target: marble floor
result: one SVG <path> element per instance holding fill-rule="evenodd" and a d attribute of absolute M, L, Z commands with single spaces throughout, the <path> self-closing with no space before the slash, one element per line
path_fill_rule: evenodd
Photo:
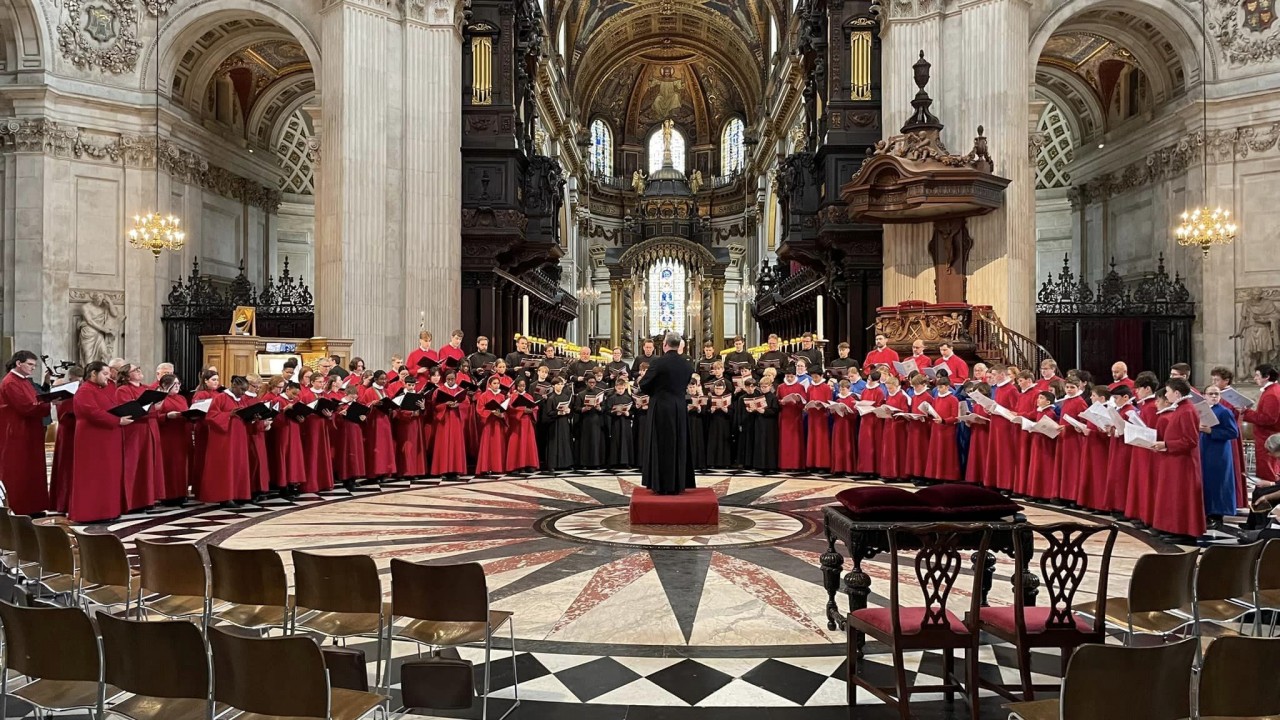
<path fill-rule="evenodd" d="M 715 490 L 722 508 L 720 524 L 676 532 L 659 526 L 630 526 L 625 508 L 639 475 L 588 472 L 570 475 L 534 475 L 465 482 L 403 481 L 230 509 L 194 507 L 123 518 L 105 529 L 127 540 L 189 541 L 282 551 L 287 566 L 291 549 L 340 554 L 371 554 L 390 593 L 389 560 L 480 563 L 487 573 L 493 609 L 513 611 L 520 704 L 513 718 L 739 718 L 746 720 L 847 717 L 843 632 L 828 630 L 819 557 L 827 549 L 820 512 L 840 490 L 869 482 L 786 474 L 706 473 L 698 482 Z M 1124 593 L 1133 561 L 1142 554 L 1170 549 L 1145 533 L 1122 526 L 1111 565 L 1110 594 Z M 985 644 L 980 655 L 982 676 L 1017 680 L 1011 648 Z M 495 655 L 494 694 L 500 710 L 514 695 L 509 642 Z M 926 694 L 912 704 L 919 718 L 965 718 L 968 709 Z M 917 652 L 906 658 L 910 674 L 924 684 L 941 673 L 941 655 Z M 880 557 L 863 565 L 873 580 L 871 604 L 886 604 L 889 565 Z M 1101 519 L 1059 508 L 1027 505 L 1024 513 L 1034 522 Z M 867 649 L 865 672 L 890 684 L 892 659 L 873 643 Z M 991 604 L 1012 604 L 1009 558 L 999 558 Z M 897 717 L 861 690 L 856 718 Z M 1036 655 L 1034 671 L 1047 683 L 1059 673 L 1057 656 Z M 993 696 L 985 703 L 982 717 L 1007 717 Z M 399 642 L 393 649 L 398 660 L 416 653 L 413 645 Z M 464 647 L 460 656 L 480 663 L 483 651 Z M 442 713 L 439 717 L 479 717 L 478 705 L 468 712 Z M 374 658 L 373 644 L 353 644 Z"/>

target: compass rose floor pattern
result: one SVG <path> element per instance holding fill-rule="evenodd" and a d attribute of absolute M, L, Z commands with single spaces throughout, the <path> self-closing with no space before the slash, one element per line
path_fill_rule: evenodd
<path fill-rule="evenodd" d="M 840 490 L 869 482 L 807 476 L 712 473 L 699 476 L 699 484 L 713 488 L 721 503 L 720 525 L 677 530 L 661 526 L 630 526 L 626 506 L 639 481 L 638 475 L 599 472 L 557 476 L 535 475 L 456 483 L 405 481 L 236 509 L 190 508 L 157 515 L 129 516 L 108 528 L 127 540 L 193 541 L 281 551 L 288 566 L 290 550 L 373 556 L 390 591 L 389 562 L 394 558 L 417 562 L 478 562 L 486 569 L 493 608 L 514 612 L 521 705 L 514 718 L 721 718 L 761 719 L 847 717 L 843 632 L 827 630 L 819 557 L 826 549 L 820 512 Z M 1111 565 L 1110 594 L 1124 591 L 1135 558 L 1164 547 L 1144 534 L 1122 527 Z M 984 646 L 981 655 L 983 676 L 1015 682 L 1017 673 L 1011 648 Z M 920 718 L 965 717 L 963 702 L 953 707 L 924 695 L 912 707 Z M 1009 558 L 1000 557 L 990 602 L 997 605 L 1012 603 Z M 917 653 L 908 656 L 908 668 L 924 682 L 941 674 L 941 656 Z M 872 605 L 886 604 L 888 564 L 881 558 L 863 565 L 873 579 Z M 510 650 L 495 654 L 495 697 L 512 697 Z M 1026 515 L 1034 522 L 1091 519 L 1062 509 L 1028 505 Z M 891 684 L 891 659 L 869 644 L 865 671 Z M 1058 674 L 1056 655 L 1036 655 L 1034 669 L 1045 683 Z M 860 691 L 858 717 L 896 717 Z M 994 696 L 982 716 L 1004 717 Z M 483 651 L 463 648 L 460 655 L 479 664 Z M 396 656 L 412 655 L 412 644 L 396 643 Z M 476 709 L 444 717 L 479 717 Z"/>

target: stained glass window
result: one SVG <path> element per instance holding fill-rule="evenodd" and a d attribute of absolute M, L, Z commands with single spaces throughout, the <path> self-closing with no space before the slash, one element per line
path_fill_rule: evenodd
<path fill-rule="evenodd" d="M 744 124 L 740 118 L 734 117 L 727 123 L 722 134 L 722 148 L 721 173 L 727 176 L 743 171 L 745 153 L 744 138 Z"/>
<path fill-rule="evenodd" d="M 611 176 L 613 172 L 612 165 L 613 154 L 611 130 L 603 120 L 597 119 L 591 123 L 591 155 L 590 162 L 591 172 L 596 175 Z"/>
<path fill-rule="evenodd" d="M 683 335 L 685 331 L 685 303 L 686 279 L 684 266 L 669 259 L 657 262 L 649 271 L 649 336 L 673 332 Z"/>
<path fill-rule="evenodd" d="M 651 174 L 663 167 L 663 128 L 659 125 L 650 136 L 648 146 L 648 169 Z M 685 172 L 685 140 L 681 131 L 673 127 L 671 135 L 671 146 L 672 164 L 675 169 L 681 172 Z"/>

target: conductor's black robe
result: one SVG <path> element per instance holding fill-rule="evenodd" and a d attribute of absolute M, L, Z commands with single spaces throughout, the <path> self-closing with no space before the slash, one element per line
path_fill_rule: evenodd
<path fill-rule="evenodd" d="M 685 396 L 693 370 L 686 360 L 672 349 L 651 363 L 648 371 L 640 382 L 640 390 L 649 396 L 649 427 L 640 450 L 643 486 L 659 494 L 677 494 L 688 488 L 695 487 L 693 459 L 690 446 L 688 411 Z"/>

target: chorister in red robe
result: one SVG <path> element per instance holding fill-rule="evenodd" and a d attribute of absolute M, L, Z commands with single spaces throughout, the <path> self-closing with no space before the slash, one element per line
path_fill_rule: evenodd
<path fill-rule="evenodd" d="M 832 400 L 832 390 L 830 385 L 824 382 L 819 382 L 809 387 L 808 396 L 810 402 L 820 402 L 824 404 L 822 408 L 815 407 L 806 410 L 806 428 L 807 432 L 806 463 L 808 468 L 825 472 L 831 470 L 830 439 L 830 413 L 824 405 Z"/>
<path fill-rule="evenodd" d="M 937 387 L 938 396 L 929 402 L 933 410 L 940 418 L 931 418 L 927 462 L 924 477 L 934 480 L 945 481 L 957 481 L 961 480 L 958 450 L 956 438 L 959 410 L 959 402 L 950 389 L 948 379 L 947 383 L 940 382 Z"/>
<path fill-rule="evenodd" d="M 1232 449 L 1234 478 L 1235 479 L 1237 503 L 1242 507 L 1248 504 L 1249 496 L 1244 471 L 1243 433 L 1239 432 L 1235 438 L 1230 441 Z M 1240 410 L 1221 400 L 1220 404 L 1227 408 L 1233 415 L 1236 422 L 1237 428 L 1241 428 L 1242 414 Z"/>
<path fill-rule="evenodd" d="M 190 467 L 190 483 L 193 495 L 197 494 L 200 478 L 203 472 L 207 443 L 208 428 L 204 420 L 199 420 L 194 425 L 194 441 L 192 461 Z M 207 400 L 211 401 L 219 394 L 219 376 L 206 370 L 202 375 L 201 387 L 193 395 L 190 401 L 192 405 Z"/>
<path fill-rule="evenodd" d="M 1052 438 L 1039 432 L 1019 431 L 1029 437 L 1029 451 L 1024 494 L 1034 498 L 1051 499 L 1057 494 L 1056 457 L 1061 450 L 1059 439 L 1064 431 L 1060 431 L 1059 438 Z M 1042 394 L 1034 390 L 1038 404 L 1036 409 L 1026 415 L 1027 419 L 1037 422 L 1045 418 L 1056 421 L 1058 416 L 1052 406 L 1051 393 Z"/>
<path fill-rule="evenodd" d="M 1151 527 L 1169 533 L 1197 538 L 1206 533 L 1206 523 L 1199 443 L 1199 415 L 1190 402 L 1182 399 L 1157 414 L 1156 424 L 1157 440 L 1164 443 L 1164 450 L 1155 453 L 1154 474 L 1157 480 Z"/>
<path fill-rule="evenodd" d="M 965 480 L 970 483 L 987 485 L 985 473 L 991 433 L 991 418 L 987 411 L 980 404 L 972 403 L 971 414 L 985 419 L 985 422 L 978 420 L 971 421 L 969 425 L 969 448 L 965 471 Z M 979 388 L 972 392 L 982 392 Z"/>
<path fill-rule="evenodd" d="M 1152 450 L 1136 447 L 1131 450 L 1129 479 L 1124 512 L 1125 516 L 1149 525 L 1154 511 L 1154 466 L 1155 454 Z M 1158 408 L 1153 394 L 1138 398 L 1137 407 L 1138 418 L 1148 427 L 1155 428 Z M 1137 393 L 1147 392 L 1147 388 L 1138 388 Z"/>
<path fill-rule="evenodd" d="M 443 384 L 443 378 L 439 370 L 435 370 L 427 377 L 432 388 L 428 388 L 428 393 L 421 418 L 422 438 L 422 446 L 424 454 L 424 463 L 429 473 L 431 465 L 431 456 L 434 446 L 434 439 L 436 423 L 436 413 L 435 409 L 436 389 Z"/>
<path fill-rule="evenodd" d="M 993 416 L 992 419 L 983 475 L 984 485 L 1001 490 L 1014 491 L 1025 495 L 1023 488 L 1015 490 L 1014 481 L 1018 473 L 1019 452 L 1021 431 L 1019 426 L 1002 417 Z M 999 405 L 1012 412 L 1017 412 L 1020 394 L 1013 381 L 1007 379 L 996 384 L 994 401 Z"/>
<path fill-rule="evenodd" d="M 1019 432 L 1015 436 L 1018 447 L 1017 452 L 1017 460 L 1013 480 L 1015 493 L 1026 494 L 1029 483 L 1028 470 L 1033 438 L 1029 433 Z M 1017 402 L 1014 408 L 1019 417 L 1031 417 L 1037 410 L 1039 392 L 1034 384 L 1020 379 Z M 1056 488 L 1056 474 L 1054 478 Z"/>
<path fill-rule="evenodd" d="M 1081 506 L 1094 510 L 1105 511 L 1110 509 L 1106 483 L 1110 448 L 1110 436 L 1091 421 L 1081 420 L 1086 423 L 1088 430 L 1085 439 L 1084 475 L 1080 484 L 1078 502 Z M 1097 391 L 1106 393 L 1106 398 L 1094 392 L 1094 404 L 1105 405 L 1110 392 L 1100 387 Z"/>
<path fill-rule="evenodd" d="M 20 374 L 16 369 L 10 371 L 0 383 L 0 412 L 4 417 L 2 442 L 0 446 L 0 476 L 5 484 L 8 506 L 14 514 L 26 515 L 48 511 L 51 507 L 45 454 L 43 418 L 48 417 L 51 411 L 50 404 L 36 401 L 36 389 L 28 375 Z M 25 364 L 34 367 L 34 357 Z"/>
<path fill-rule="evenodd" d="M 121 430 L 122 419 L 109 412 L 115 405 L 115 389 L 109 385 L 105 366 L 100 372 L 89 372 L 73 398 L 76 426 L 72 484 L 68 510 L 68 518 L 74 523 L 91 523 L 117 518 L 123 513 L 123 461 Z M 86 369 L 94 368 L 96 364 L 90 364 Z"/>
<path fill-rule="evenodd" d="M 430 471 L 432 475 L 443 476 L 453 476 L 465 474 L 467 469 L 463 423 L 460 406 L 465 399 L 465 391 L 452 382 L 454 378 L 451 374 L 446 380 L 446 384 L 436 391 L 435 404 L 435 428 Z"/>
<path fill-rule="evenodd" d="M 190 408 L 185 398 L 176 391 L 179 386 L 174 382 L 173 390 L 160 405 L 160 412 L 158 423 L 163 451 L 165 490 L 162 499 L 172 501 L 183 501 L 188 495 L 188 491 L 193 438 L 192 423 L 180 414 Z"/>
<path fill-rule="evenodd" d="M 1086 440 L 1082 433 L 1066 423 L 1065 418 L 1069 417 L 1077 420 L 1080 413 L 1087 409 L 1087 402 L 1074 384 L 1067 384 L 1069 394 L 1063 400 L 1060 407 L 1061 424 L 1063 428 L 1058 438 L 1059 448 L 1056 458 L 1057 497 L 1073 503 L 1081 503 L 1081 485 L 1088 467 L 1085 462 Z"/>
<path fill-rule="evenodd" d="M 1124 514 L 1129 481 L 1130 466 L 1133 448 L 1124 442 L 1123 428 L 1113 428 L 1108 431 L 1110 444 L 1106 474 L 1107 511 Z M 1117 412 L 1128 421 L 1129 416 L 1137 412 L 1129 402 L 1129 395 L 1116 396 Z"/>
<path fill-rule="evenodd" d="M 58 424 L 55 442 L 55 448 L 51 470 L 50 487 L 49 491 L 53 510 L 59 513 L 67 513 L 74 470 L 74 442 L 76 423 L 73 400 L 67 400 L 54 407 Z"/>
<path fill-rule="evenodd" d="M 533 471 L 539 467 L 539 459 L 536 430 L 537 426 L 537 407 L 512 406 L 508 413 L 508 437 L 506 455 L 507 471 Z M 513 405 L 519 397 L 526 403 L 536 405 L 532 396 L 524 391 L 524 383 L 520 381 L 511 396 Z"/>
<path fill-rule="evenodd" d="M 869 413 L 860 417 L 857 455 L 856 460 L 856 473 L 860 475 L 879 475 L 879 453 L 884 421 L 873 414 Z M 874 385 L 870 384 L 863 390 L 859 401 L 877 406 L 883 404 L 885 397 L 885 391 L 876 379 Z"/>
<path fill-rule="evenodd" d="M 863 367 L 863 373 L 869 375 L 875 368 L 878 364 L 884 364 L 888 366 L 890 374 L 898 375 L 892 363 L 900 361 L 900 358 L 897 352 L 891 348 L 886 347 L 884 348 L 874 348 L 869 352 L 864 360 Z"/>
<path fill-rule="evenodd" d="M 831 439 L 832 472 L 838 474 L 849 474 L 855 472 L 857 451 L 856 446 L 858 439 L 858 417 L 855 407 L 857 397 L 848 391 L 847 381 L 842 381 L 841 393 L 848 393 L 837 396 L 836 401 L 847 407 L 848 411 L 845 415 L 836 414 L 833 421 Z"/>
<path fill-rule="evenodd" d="M 778 425 L 779 429 L 779 441 L 778 462 L 780 471 L 793 471 L 805 469 L 804 405 L 808 399 L 807 387 L 796 381 L 794 374 L 788 373 L 783 383 L 778 386 L 776 393 L 779 405 Z M 800 401 L 783 402 L 784 399 L 793 396 Z"/>
<path fill-rule="evenodd" d="M 476 471 L 477 475 L 507 472 L 505 456 L 508 442 L 508 422 L 505 409 L 493 409 L 491 405 L 501 405 L 507 402 L 507 395 L 501 391 L 500 381 L 495 377 L 490 379 L 487 390 L 479 393 L 475 396 L 476 409 L 481 425 L 479 451 L 476 460 Z"/>
<path fill-rule="evenodd" d="M 317 413 L 306 415 L 301 424 L 301 439 L 305 471 L 303 488 L 304 492 L 314 493 L 332 489 L 334 481 L 331 434 L 332 422 L 332 413 Z M 313 381 L 312 387 L 302 389 L 299 396 L 301 402 L 308 405 L 319 401 L 323 395 L 323 381 Z"/>
<path fill-rule="evenodd" d="M 124 490 L 126 510 L 130 511 L 148 508 L 154 505 L 164 492 L 163 461 L 158 423 L 159 404 L 153 406 L 148 414 L 122 429 Z M 124 382 L 116 388 L 116 406 L 137 400 L 146 389 L 142 384 L 140 368 L 134 367 L 127 372 L 138 379 Z"/>
<path fill-rule="evenodd" d="M 424 367 L 419 364 L 424 358 L 428 359 L 433 363 L 438 363 L 440 358 L 437 352 L 430 348 L 429 332 L 427 338 L 420 341 L 420 347 L 409 353 L 405 361 L 405 365 L 416 380 L 416 389 L 421 391 L 430 379 L 432 368 Z M 421 347 L 423 343 L 427 347 Z"/>
<path fill-rule="evenodd" d="M 223 503 L 251 498 L 248 437 L 245 423 L 235 414 L 241 407 L 242 400 L 228 389 L 216 395 L 204 421 L 207 431 L 207 443 L 200 485 L 196 496 L 199 501 L 207 503 Z"/>
<path fill-rule="evenodd" d="M 361 403 L 369 406 L 371 410 L 363 424 L 364 429 L 365 469 L 368 478 L 381 478 L 396 475 L 395 450 L 395 443 L 391 420 L 391 413 L 379 404 L 388 396 L 382 383 L 386 374 L 382 371 L 376 371 L 371 386 L 361 389 Z"/>
<path fill-rule="evenodd" d="M 944 350 L 947 354 L 942 357 L 932 365 L 936 369 L 946 369 L 948 374 L 948 380 L 954 386 L 963 384 L 970 378 L 970 372 L 967 363 L 961 358 L 950 352 L 949 345 Z"/>
<path fill-rule="evenodd" d="M 353 385 L 344 391 L 336 426 L 334 463 L 337 479 L 344 483 L 350 483 L 366 477 L 363 431 L 364 420 L 359 421 L 346 418 L 346 413 L 349 403 L 358 402 L 358 387 Z"/>
<path fill-rule="evenodd" d="M 896 415 L 894 417 L 883 421 L 879 454 L 879 474 L 883 479 L 909 479 L 907 455 L 909 436 L 913 423 Z M 910 412 L 910 399 L 892 377 L 885 384 L 888 390 L 884 404 L 904 413 Z"/>
<path fill-rule="evenodd" d="M 289 416 L 288 411 L 298 400 L 298 391 L 291 388 L 281 394 L 271 394 L 264 399 L 273 405 L 280 413 L 274 418 L 268 432 L 270 477 L 275 487 L 298 490 L 305 484 L 306 474 L 301 441 L 301 421 Z"/>
<path fill-rule="evenodd" d="M 929 418 L 920 405 L 933 399 L 927 390 L 927 380 L 921 376 L 918 383 L 913 383 L 914 394 L 910 400 L 909 414 L 922 415 L 921 419 L 904 419 L 898 422 L 905 424 L 906 444 L 903 459 L 903 478 L 924 478 L 928 457 L 928 450 L 931 431 Z"/>
<path fill-rule="evenodd" d="M 1266 441 L 1273 434 L 1280 433 L 1280 385 L 1270 378 L 1260 377 L 1261 391 L 1257 404 L 1241 413 L 1241 419 L 1253 425 L 1256 471 L 1259 479 L 1271 482 L 1280 481 L 1280 458 L 1271 457 L 1264 449 Z M 1260 376 L 1255 371 L 1255 378 Z"/>
<path fill-rule="evenodd" d="M 426 462 L 426 455 L 422 446 L 422 414 L 426 404 L 424 400 L 418 408 L 404 408 L 392 411 L 392 428 L 395 446 L 395 462 L 398 475 L 405 478 L 414 478 L 425 477 L 427 473 Z M 393 391 L 389 385 L 388 390 Z"/>
<path fill-rule="evenodd" d="M 249 453 L 250 487 L 253 496 L 265 495 L 273 487 L 272 453 L 269 449 L 267 440 L 269 430 L 265 421 L 244 422 Z M 241 409 L 262 403 L 265 399 L 250 389 L 241 399 Z"/>

